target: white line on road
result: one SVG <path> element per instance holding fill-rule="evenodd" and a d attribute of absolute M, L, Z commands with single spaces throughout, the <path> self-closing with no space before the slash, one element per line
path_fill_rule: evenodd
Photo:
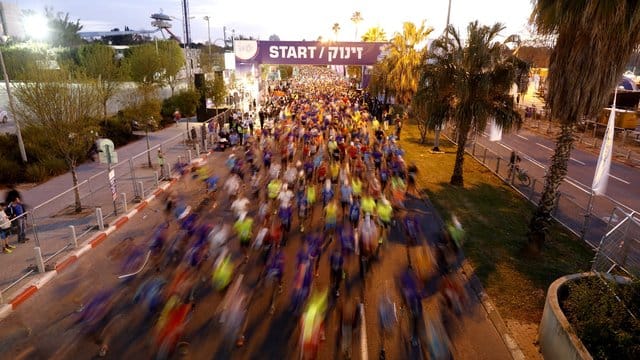
<path fill-rule="evenodd" d="M 510 147 L 505 145 L 501 143 L 499 143 L 499 145 L 505 148 L 510 151 L 512 151 L 512 147 L 511 149 Z"/>
<path fill-rule="evenodd" d="M 543 169 L 546 167 L 541 163 L 525 154 L 522 154 L 522 155 L 525 159 L 529 161 L 535 165 Z"/>
<path fill-rule="evenodd" d="M 569 159 L 583 166 L 587 164 L 583 162 L 576 159 L 572 157 Z"/>
<path fill-rule="evenodd" d="M 571 177 L 567 176 L 566 176 L 565 180 L 572 185 L 584 191 L 589 191 L 590 189 L 590 187 Z"/>
<path fill-rule="evenodd" d="M 610 174 L 609 173 L 609 177 L 613 178 L 614 179 L 619 181 L 628 185 L 630 185 L 630 182 L 629 182 L 625 180 Z"/>
<path fill-rule="evenodd" d="M 537 145 L 541 147 L 550 151 L 553 151 L 553 149 L 546 146 L 542 144 L 536 142 L 536 146 Z"/>
<path fill-rule="evenodd" d="M 524 140 L 528 141 L 529 139 L 521 135 L 517 134 L 516 135 L 516 136 Z"/>

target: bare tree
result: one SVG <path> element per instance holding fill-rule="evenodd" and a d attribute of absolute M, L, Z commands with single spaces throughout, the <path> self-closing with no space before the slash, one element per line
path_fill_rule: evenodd
<path fill-rule="evenodd" d="M 46 135 L 47 146 L 53 156 L 63 159 L 72 175 L 73 186 L 75 187 L 75 211 L 80 212 L 82 208 L 78 186 L 77 166 L 86 156 L 96 138 L 97 130 L 97 117 L 100 111 L 100 100 L 91 79 L 81 79 L 75 83 L 71 83 L 69 73 L 63 70 L 58 71 L 39 68 L 30 70 L 30 82 L 15 83 L 15 95 L 18 101 L 16 109 L 17 114 L 27 127 L 32 127 Z"/>

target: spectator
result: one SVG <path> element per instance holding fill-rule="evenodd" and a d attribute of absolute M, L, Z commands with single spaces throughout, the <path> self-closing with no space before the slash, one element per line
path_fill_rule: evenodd
<path fill-rule="evenodd" d="M 11 226 L 11 222 L 8 216 L 5 211 L 6 203 L 0 203 L 0 239 L 3 243 L 3 247 L 2 251 L 5 253 L 11 253 L 15 247 L 9 244 L 7 238 L 8 240 L 9 233 Z"/>
<path fill-rule="evenodd" d="M 17 226 L 18 234 L 18 243 L 24 243 L 30 239 L 26 237 L 26 218 L 25 209 L 20 197 L 16 197 L 10 205 L 13 211 L 14 216 L 15 216 L 14 220 Z"/>

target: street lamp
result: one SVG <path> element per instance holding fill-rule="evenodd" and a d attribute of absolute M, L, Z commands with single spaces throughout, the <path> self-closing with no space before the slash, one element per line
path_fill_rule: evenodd
<path fill-rule="evenodd" d="M 18 145 L 22 160 L 25 164 L 27 161 L 27 157 L 25 148 L 18 119 L 15 109 L 9 78 L 7 73 L 3 55 L 1 50 L 0 52 L 0 63 L 3 72 L 10 109 L 13 117 L 16 130 L 16 134 L 18 139 Z"/>
<path fill-rule="evenodd" d="M 210 22 L 210 18 L 207 14 L 207 16 L 204 16 L 204 20 L 207 22 L 208 34 L 208 44 L 209 50 L 208 48 L 209 57 L 211 57 L 211 48 L 212 44 L 211 41 Z"/>
<path fill-rule="evenodd" d="M 147 150 L 148 164 L 149 168 L 152 168 L 151 155 L 150 148 L 149 135 L 149 131 L 151 127 L 155 128 L 155 121 L 152 115 L 147 122 L 145 129 L 146 144 Z"/>

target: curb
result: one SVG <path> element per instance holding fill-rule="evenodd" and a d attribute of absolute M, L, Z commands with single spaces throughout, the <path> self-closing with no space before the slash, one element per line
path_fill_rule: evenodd
<path fill-rule="evenodd" d="M 106 229 L 99 232 L 92 237 L 81 246 L 69 255 L 55 265 L 55 269 L 41 274 L 35 279 L 20 289 L 17 295 L 13 297 L 5 304 L 0 305 L 0 322 L 7 317 L 20 305 L 29 299 L 54 278 L 63 272 L 74 263 L 82 256 L 105 241 L 108 236 L 123 226 L 139 212 L 143 209 L 160 194 L 173 186 L 179 179 L 178 177 L 162 184 L 150 195 L 133 209 L 126 214 L 120 216 L 110 223 Z M 208 159 L 209 152 L 192 159 L 191 164 Z"/>
<path fill-rule="evenodd" d="M 474 292 L 480 301 L 489 319 L 497 331 L 500 335 L 503 342 L 506 346 L 514 360 L 522 360 L 527 359 L 496 308 L 484 290 L 481 282 L 475 273 L 474 269 L 465 257 L 462 267 L 462 274 L 466 277 Z M 442 219 L 434 206 L 426 195 L 420 194 L 420 199 L 424 202 L 427 207 L 431 207 L 440 225 L 443 225 Z"/>

